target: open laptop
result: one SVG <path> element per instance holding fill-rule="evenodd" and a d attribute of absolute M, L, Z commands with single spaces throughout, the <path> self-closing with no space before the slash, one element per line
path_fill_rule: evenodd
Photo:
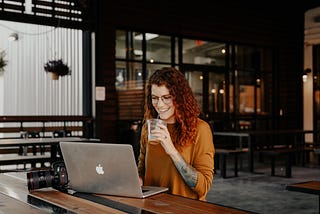
<path fill-rule="evenodd" d="M 69 182 L 69 187 L 73 190 L 77 192 L 91 193 L 140 198 L 143 198 L 169 190 L 165 187 L 145 186 L 140 186 L 139 176 L 135 160 L 132 146 L 128 144 L 115 144 L 101 143 L 79 142 L 60 142 L 60 146 L 62 154 L 67 170 Z"/>

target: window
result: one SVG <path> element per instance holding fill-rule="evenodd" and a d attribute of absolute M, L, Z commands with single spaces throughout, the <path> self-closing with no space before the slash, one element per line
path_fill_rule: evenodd
<path fill-rule="evenodd" d="M 182 53 L 183 59 L 183 63 L 191 64 L 210 65 L 221 66 L 225 66 L 225 62 L 226 58 L 225 59 L 226 48 L 224 43 L 220 43 L 210 42 L 202 40 L 187 39 L 183 39 L 183 49 Z"/>
<path fill-rule="evenodd" d="M 147 80 L 154 71 L 166 66 L 174 66 L 178 68 L 183 72 L 191 87 L 203 113 L 208 116 L 209 121 L 217 118 L 224 123 L 229 123 L 229 127 L 238 128 L 245 124 L 245 128 L 252 128 L 252 121 L 257 119 L 256 115 L 264 115 L 271 111 L 272 107 L 272 51 L 266 48 L 254 47 L 246 45 L 240 45 L 196 39 L 178 37 L 153 33 L 118 30 L 116 34 L 116 88 L 118 92 L 119 104 L 119 119 L 140 119 L 143 117 L 144 91 L 144 87 Z M 238 115 L 249 115 L 249 117 L 242 117 L 237 118 Z M 231 114 L 237 117 L 230 116 Z M 267 88 L 264 86 L 268 84 Z"/>

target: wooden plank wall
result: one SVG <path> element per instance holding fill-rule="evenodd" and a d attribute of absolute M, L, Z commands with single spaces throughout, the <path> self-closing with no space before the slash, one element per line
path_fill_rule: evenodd
<path fill-rule="evenodd" d="M 134 119 L 141 120 L 143 119 L 144 107 L 143 108 L 144 102 L 144 92 L 141 88 L 141 90 L 133 90 L 119 91 L 117 92 L 118 102 L 118 108 L 119 112 L 118 119 L 121 120 L 129 120 Z"/>

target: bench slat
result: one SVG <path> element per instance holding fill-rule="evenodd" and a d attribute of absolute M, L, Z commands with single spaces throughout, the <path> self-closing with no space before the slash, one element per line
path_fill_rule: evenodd
<path fill-rule="evenodd" d="M 12 165 L 17 164 L 32 163 L 30 164 L 39 163 L 50 162 L 51 160 L 51 158 L 50 154 L 45 154 L 36 156 L 38 155 L 31 156 L 33 155 L 27 156 L 4 156 L 0 157 L 0 165 Z"/>

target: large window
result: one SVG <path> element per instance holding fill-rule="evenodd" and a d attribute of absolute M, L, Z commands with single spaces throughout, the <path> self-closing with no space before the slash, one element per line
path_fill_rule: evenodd
<path fill-rule="evenodd" d="M 155 70 L 165 66 L 171 66 L 172 54 L 171 48 L 172 44 L 171 37 L 152 33 L 146 33 L 118 30 L 116 34 L 116 87 L 118 98 L 119 120 L 140 120 L 143 116 L 144 94 L 144 85 L 146 80 Z"/>
<path fill-rule="evenodd" d="M 184 64 L 210 65 L 221 66 L 225 66 L 226 54 L 226 48 L 224 43 L 219 43 L 193 39 L 183 39 L 182 50 L 182 60 Z"/>
<path fill-rule="evenodd" d="M 248 128 L 255 128 L 259 122 L 257 122 L 257 116 L 266 115 L 271 111 L 272 93 L 272 51 L 266 48 L 262 48 L 218 42 L 156 34 L 152 33 L 118 30 L 116 40 L 116 88 L 118 92 L 119 106 L 119 119 L 124 120 L 141 119 L 143 116 L 144 90 L 145 82 L 155 70 L 165 66 L 175 66 L 183 72 L 191 87 L 204 115 L 206 115 L 208 120 L 221 120 L 228 123 L 228 127 L 237 129 Z M 265 84 L 268 84 L 268 88 L 264 88 Z"/>
<path fill-rule="evenodd" d="M 272 107 L 272 99 L 270 99 L 273 87 L 272 82 L 272 70 L 270 69 L 272 66 L 272 58 L 271 51 L 268 49 L 258 48 L 249 46 L 235 45 L 231 50 L 231 55 L 233 55 L 235 60 L 230 67 L 231 68 L 230 73 L 232 74 L 230 77 L 230 93 L 233 94 L 233 103 L 234 111 L 238 116 L 239 120 L 234 123 L 234 126 L 241 129 L 255 128 L 262 126 L 265 128 L 271 124 L 263 117 L 267 118 L 271 111 Z M 261 120 L 257 121 L 258 116 Z M 269 87 L 265 87 L 266 83 Z"/>
<path fill-rule="evenodd" d="M 226 97 L 225 95 L 226 91 L 225 84 L 225 77 L 224 73 L 214 72 L 210 72 L 209 75 L 208 79 L 209 85 L 209 92 L 208 90 L 209 98 L 209 112 L 212 112 L 213 114 L 221 112 L 226 112 Z M 232 104 L 232 103 L 233 102 L 229 103 Z"/>

